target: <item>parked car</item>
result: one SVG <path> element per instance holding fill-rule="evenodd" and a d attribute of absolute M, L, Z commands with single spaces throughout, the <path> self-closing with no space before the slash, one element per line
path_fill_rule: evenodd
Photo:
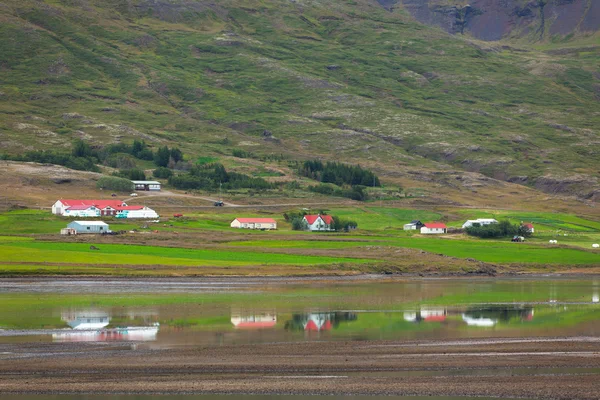
<path fill-rule="evenodd" d="M 118 195 L 116 193 L 112 193 L 111 195 L 112 197 L 116 197 Z"/>
<path fill-rule="evenodd" d="M 224 206 L 224 202 L 220 200 L 218 202 L 217 200 L 214 204 L 214 206 L 220 207 Z"/>
<path fill-rule="evenodd" d="M 136 197 L 139 195 L 136 193 L 131 193 L 130 196 L 132 197 Z"/>
<path fill-rule="evenodd" d="M 183 217 L 183 214 L 179 213 L 175 213 L 177 214 L 173 214 L 173 217 L 177 218 L 182 217 Z"/>

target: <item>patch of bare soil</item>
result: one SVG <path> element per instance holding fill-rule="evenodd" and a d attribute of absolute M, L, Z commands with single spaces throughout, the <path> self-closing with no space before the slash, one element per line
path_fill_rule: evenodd
<path fill-rule="evenodd" d="M 596 399 L 600 388 L 597 370 L 600 366 L 600 344 L 597 338 L 575 337 L 571 338 L 537 338 L 404 342 L 400 341 L 314 342 L 169 349 L 154 348 L 150 345 L 130 343 L 120 344 L 44 343 L 0 345 L 0 393 L 84 393 L 103 394 L 126 393 L 174 393 L 335 394 L 339 395 L 368 394 L 402 395 L 487 396 L 562 399 Z"/>

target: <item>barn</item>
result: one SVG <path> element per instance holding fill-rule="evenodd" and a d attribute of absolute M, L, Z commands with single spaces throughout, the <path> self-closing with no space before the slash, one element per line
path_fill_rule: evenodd
<path fill-rule="evenodd" d="M 122 207 L 117 207 L 116 212 L 116 218 L 153 218 L 151 219 L 159 218 L 159 215 L 152 209 L 148 207 L 144 206 L 124 206 Z"/>
<path fill-rule="evenodd" d="M 145 191 L 160 191 L 161 189 L 161 183 L 157 181 L 141 181 L 135 180 L 131 182 L 133 182 L 135 191 L 136 190 Z"/>
<path fill-rule="evenodd" d="M 447 227 L 445 224 L 441 223 L 425 223 L 423 227 L 420 229 L 420 233 L 423 234 L 442 234 L 447 232 Z"/>
<path fill-rule="evenodd" d="M 499 222 L 498 221 L 494 219 L 485 218 L 481 218 L 479 219 L 471 220 L 467 220 L 462 226 L 463 230 L 464 229 L 468 227 L 472 227 L 474 224 L 478 224 L 481 226 L 493 224 L 497 224 Z"/>
<path fill-rule="evenodd" d="M 110 232 L 109 225 L 101 221 L 73 221 L 67 225 L 67 228 L 73 229 L 77 234 L 84 234 L 88 233 L 93 234 L 99 234 L 107 232 Z"/>
<path fill-rule="evenodd" d="M 421 228 L 424 224 L 419 220 L 414 220 L 409 223 L 404 225 L 403 228 L 405 230 L 417 230 Z"/>
<path fill-rule="evenodd" d="M 332 216 L 328 215 L 322 215 L 319 214 L 315 215 L 306 215 L 302 218 L 306 223 L 310 231 L 330 231 L 334 230 L 332 226 L 333 222 Z"/>
<path fill-rule="evenodd" d="M 270 218 L 236 218 L 231 222 L 230 227 L 234 228 L 249 229 L 270 230 L 277 229 L 277 223 L 274 219 Z"/>

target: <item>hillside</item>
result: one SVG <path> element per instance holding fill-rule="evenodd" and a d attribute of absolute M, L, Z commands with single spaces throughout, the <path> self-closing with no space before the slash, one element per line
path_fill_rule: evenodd
<path fill-rule="evenodd" d="M 463 181 L 497 182 L 489 177 L 528 186 L 550 193 L 575 195 L 594 202 L 600 200 L 599 161 L 600 80 L 598 35 L 532 43 L 487 43 L 420 24 L 411 16 L 409 6 L 384 7 L 375 0 L 344 2 L 261 0 L 218 1 L 166 0 L 45 0 L 6 0 L 0 3 L 0 140 L 2 153 L 17 154 L 33 149 L 69 149 L 77 137 L 98 146 L 141 138 L 152 146 L 177 144 L 188 158 L 213 157 L 236 169 L 258 169 L 257 161 L 231 158 L 234 148 L 258 155 L 276 154 L 284 160 L 302 160 L 317 157 L 366 165 L 376 171 L 387 184 L 420 181 L 423 188 L 434 182 L 463 190 Z"/>

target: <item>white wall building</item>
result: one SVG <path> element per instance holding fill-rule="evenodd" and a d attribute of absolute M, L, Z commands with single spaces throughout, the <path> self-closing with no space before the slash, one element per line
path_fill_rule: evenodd
<path fill-rule="evenodd" d="M 72 206 L 67 208 L 63 210 L 63 216 L 68 217 L 96 217 L 101 215 L 101 210 L 96 207 L 92 205 L 90 206 L 82 205 L 84 206 Z"/>
<path fill-rule="evenodd" d="M 463 229 L 468 227 L 472 227 L 474 223 L 475 224 L 478 224 L 482 226 L 485 225 L 496 224 L 499 222 L 498 221 L 494 219 L 490 219 L 480 218 L 482 219 L 468 220 L 462 225 Z"/>
<path fill-rule="evenodd" d="M 136 181 L 132 181 L 134 185 L 134 189 L 136 190 L 147 191 L 160 191 L 161 189 L 161 183 L 157 181 L 140 181 L 134 180 Z"/>
<path fill-rule="evenodd" d="M 123 207 L 117 208 L 117 213 L 116 218 L 126 218 L 130 219 L 135 218 L 139 218 L 154 219 L 159 218 L 159 215 L 152 209 L 148 207 L 144 206 L 127 206 Z"/>
<path fill-rule="evenodd" d="M 333 223 L 333 218 L 329 215 L 323 215 L 317 214 L 319 215 L 306 215 L 302 218 L 306 223 L 310 231 L 333 231 L 332 225 Z"/>
<path fill-rule="evenodd" d="M 447 232 L 447 227 L 445 224 L 441 223 L 425 223 L 423 227 L 421 227 L 420 232 L 422 234 L 443 234 Z"/>
<path fill-rule="evenodd" d="M 249 229 L 270 230 L 277 229 L 277 223 L 274 219 L 270 218 L 236 218 L 231 222 L 230 227 L 234 228 Z"/>
<path fill-rule="evenodd" d="M 106 232 L 110 232 L 109 225 L 101 221 L 73 221 L 67 225 L 67 228 L 71 228 L 75 230 L 79 234 L 84 234 L 88 233 L 93 234 L 100 234 Z"/>

